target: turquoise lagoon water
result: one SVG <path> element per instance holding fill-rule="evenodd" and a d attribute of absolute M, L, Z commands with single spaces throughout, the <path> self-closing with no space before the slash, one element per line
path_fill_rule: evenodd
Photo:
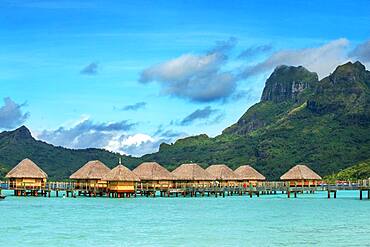
<path fill-rule="evenodd" d="M 287 199 L 285 195 L 269 195 L 250 198 L 246 196 L 190 198 L 131 198 L 127 199 L 97 198 L 39 198 L 9 196 L 0 203 L 0 246 L 193 246 L 370 246 L 370 200 L 359 201 L 359 192 L 342 191 L 337 194 L 338 199 L 327 199 L 324 191 L 314 195 L 308 194 L 300 195 L 296 198 Z"/>

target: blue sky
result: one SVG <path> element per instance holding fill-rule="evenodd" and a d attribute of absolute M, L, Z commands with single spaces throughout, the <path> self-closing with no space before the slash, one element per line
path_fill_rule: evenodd
<path fill-rule="evenodd" d="M 274 1 L 92 1 L 24 1 L 0 1 L 0 96 L 5 99 L 0 105 L 0 130 L 14 129 L 23 123 L 29 127 L 36 138 L 58 145 L 74 148 L 99 147 L 134 155 L 157 151 L 160 142 L 172 142 L 179 138 L 202 133 L 214 136 L 233 123 L 253 104 L 258 102 L 266 79 L 273 69 L 279 64 L 302 65 L 324 77 L 330 73 L 336 65 L 351 60 L 360 60 L 369 68 L 370 41 L 370 1 L 282 1 L 278 3 Z"/>

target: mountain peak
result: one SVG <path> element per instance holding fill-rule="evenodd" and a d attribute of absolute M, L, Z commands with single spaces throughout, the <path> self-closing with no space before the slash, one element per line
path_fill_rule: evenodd
<path fill-rule="evenodd" d="M 298 99 L 298 95 L 306 88 L 312 88 L 318 81 L 318 77 L 315 72 L 311 72 L 302 66 L 293 66 L 281 65 L 276 68 L 267 80 L 261 99 L 261 101 L 269 101 L 280 102 L 288 100 L 292 100 L 296 101 Z"/>
<path fill-rule="evenodd" d="M 30 131 L 26 126 L 23 125 L 13 131 L 7 132 L 10 134 L 16 139 L 19 140 L 29 139 L 33 139 L 33 138 Z"/>
<path fill-rule="evenodd" d="M 353 63 L 349 61 L 349 62 L 346 63 L 338 66 L 335 71 L 343 69 L 343 68 L 355 70 L 364 71 L 367 69 L 365 67 L 361 62 L 357 61 Z"/>
<path fill-rule="evenodd" d="M 340 84 L 345 83 L 345 84 L 357 82 L 361 82 L 369 80 L 370 76 L 364 65 L 358 61 L 354 62 L 356 63 L 349 62 L 345 64 L 338 66 L 335 70 L 329 77 L 330 81 L 334 84 Z"/>

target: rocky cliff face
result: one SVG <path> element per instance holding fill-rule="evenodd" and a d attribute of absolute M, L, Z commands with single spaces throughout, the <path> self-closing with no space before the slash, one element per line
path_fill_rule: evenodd
<path fill-rule="evenodd" d="M 314 88 L 318 81 L 318 77 L 316 73 L 308 71 L 308 70 L 301 66 L 297 67 L 283 65 L 276 68 L 269 78 L 267 79 L 265 87 L 262 94 L 261 101 L 272 101 L 276 103 L 285 101 L 290 100 L 294 101 L 298 101 L 300 95 L 305 89 L 310 88 Z"/>
<path fill-rule="evenodd" d="M 315 88 L 318 82 L 318 77 L 316 73 L 308 71 L 308 70 L 301 66 L 297 67 L 283 65 L 276 68 L 269 78 L 267 79 L 260 102 L 252 107 L 239 119 L 237 123 L 224 130 L 223 133 L 232 134 L 244 135 L 265 126 L 270 123 L 276 120 L 279 115 L 283 113 L 294 104 L 296 104 L 305 100 L 311 89 Z"/>

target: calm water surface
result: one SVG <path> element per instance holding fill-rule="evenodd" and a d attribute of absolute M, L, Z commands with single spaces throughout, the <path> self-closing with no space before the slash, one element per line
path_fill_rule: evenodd
<path fill-rule="evenodd" d="M 139 198 L 121 199 L 99 198 L 28 198 L 9 196 L 0 203 L 0 246 L 166 246 L 370 246 L 370 200 L 359 201 L 359 192 L 342 191 L 337 194 L 337 199 L 326 199 L 327 194 L 323 192 L 312 195 L 308 194 L 300 195 L 296 198 L 287 199 L 285 195 L 271 195 L 251 198 L 238 196 L 222 198 L 207 197 L 201 198 Z"/>

